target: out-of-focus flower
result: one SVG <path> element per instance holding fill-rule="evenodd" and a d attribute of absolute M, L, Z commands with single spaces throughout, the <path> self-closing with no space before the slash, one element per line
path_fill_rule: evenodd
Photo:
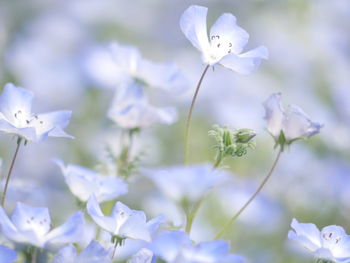
<path fill-rule="evenodd" d="M 103 229 L 111 233 L 115 237 L 122 239 L 128 238 L 135 239 L 143 240 L 148 242 L 151 241 L 151 233 L 153 224 L 150 226 L 147 222 L 146 217 L 144 212 L 130 209 L 130 208 L 120 202 L 116 203 L 110 216 L 104 216 L 94 195 L 92 195 L 89 200 L 87 204 L 87 211 L 94 221 L 98 225 Z"/>
<path fill-rule="evenodd" d="M 125 129 L 144 128 L 156 123 L 169 124 L 174 123 L 177 119 L 177 114 L 176 110 L 172 107 L 168 107 L 158 108 L 150 105 L 144 93 L 143 88 L 139 85 L 133 82 L 134 83 L 127 83 L 123 85 L 118 89 L 111 107 L 108 113 L 109 118 L 113 120 L 116 124 Z"/>
<path fill-rule="evenodd" d="M 6 84 L 0 97 L 0 130 L 7 133 L 18 135 L 28 141 L 41 141 L 49 136 L 54 137 L 61 137 L 74 138 L 63 131 L 64 128 L 68 125 L 71 117 L 71 111 L 58 111 L 36 115 L 31 112 L 33 94 L 31 91 L 18 87 L 17 87 L 10 83 Z"/>
<path fill-rule="evenodd" d="M 128 192 L 128 185 L 122 180 L 113 176 L 104 176 L 97 173 L 93 171 L 83 167 L 74 165 L 69 165 L 65 166 L 61 160 L 54 160 L 56 164 L 60 167 L 70 191 L 82 202 L 87 202 L 90 196 L 94 195 L 99 203 L 112 200 Z"/>
<path fill-rule="evenodd" d="M 267 122 L 267 128 L 270 133 L 274 138 L 276 142 L 282 144 L 286 143 L 289 144 L 294 141 L 298 139 L 304 139 L 319 133 L 323 125 L 317 122 L 312 121 L 306 114 L 302 109 L 297 106 L 293 105 L 289 105 L 288 111 L 285 111 L 282 106 L 280 93 L 275 93 L 270 96 L 263 104 L 265 109 L 265 118 Z"/>
<path fill-rule="evenodd" d="M 120 71 L 124 73 L 124 81 L 127 81 L 131 79 L 136 79 L 148 85 L 148 86 L 162 88 L 176 93 L 183 92 L 186 87 L 186 80 L 182 73 L 181 74 L 175 63 L 171 62 L 167 63 L 158 63 L 147 60 L 143 58 L 140 51 L 136 48 L 132 46 L 124 46 L 117 43 L 114 43 L 110 46 L 113 58 Z"/>
<path fill-rule="evenodd" d="M 129 263 L 155 263 L 157 258 L 153 257 L 153 253 L 151 250 L 144 248 L 142 249 L 132 257 Z"/>
<path fill-rule="evenodd" d="M 0 262 L 3 263 L 13 263 L 17 258 L 17 254 L 15 250 L 11 249 L 8 248 L 0 245 Z"/>
<path fill-rule="evenodd" d="M 51 263 L 108 263 L 112 262 L 111 256 L 109 251 L 102 247 L 99 243 L 95 241 L 91 241 L 91 243 L 78 255 L 77 255 L 75 247 L 71 245 L 65 247 L 60 250 L 55 257 Z"/>
<path fill-rule="evenodd" d="M 229 13 L 222 14 L 216 21 L 210 30 L 210 36 L 208 40 L 206 19 L 208 8 L 201 6 L 192 5 L 184 12 L 181 18 L 180 23 L 181 30 L 194 47 L 195 47 L 202 52 L 202 59 L 205 64 L 213 66 L 218 63 L 219 63 L 225 67 L 242 74 L 248 74 L 255 70 L 260 64 L 262 59 L 268 59 L 268 52 L 265 46 L 260 46 L 245 53 L 241 53 L 244 47 L 248 43 L 249 36 L 247 32 L 236 24 L 236 17 Z"/>
<path fill-rule="evenodd" d="M 313 253 L 315 257 L 321 259 L 334 262 L 350 262 L 350 236 L 346 234 L 346 233 L 342 227 L 334 225 L 324 227 L 321 231 L 313 224 L 309 223 L 300 223 L 295 219 L 293 219 L 291 225 L 294 230 L 290 230 L 288 234 L 288 238 L 297 242 L 301 244 L 305 248 Z"/>
<path fill-rule="evenodd" d="M 232 254 L 229 254 L 229 243 L 219 240 L 207 242 L 202 242 L 196 245 L 191 241 L 185 232 L 177 231 L 169 231 L 161 234 L 153 241 L 150 247 L 154 254 L 169 263 L 190 263 L 194 262 L 199 263 L 239 263 L 244 262 L 244 258 L 240 256 Z"/>
<path fill-rule="evenodd" d="M 227 178 L 226 173 L 218 170 L 213 171 L 212 167 L 207 164 L 201 164 L 203 165 L 178 166 L 160 169 L 152 169 L 144 171 L 144 175 L 152 180 L 164 195 L 173 200 L 179 203 L 185 201 L 192 203 L 198 202 L 209 189 L 223 182 Z"/>
<path fill-rule="evenodd" d="M 0 208 L 0 226 L 1 224 L 3 234 L 10 240 L 20 243 L 26 243 L 41 248 L 53 245 L 63 245 L 68 243 L 72 243 L 80 241 L 84 229 L 84 218 L 82 212 L 78 211 L 73 215 L 62 225 L 51 230 L 51 220 L 48 209 L 44 207 L 32 207 L 21 203 L 17 203 L 10 220 L 1 206 Z"/>

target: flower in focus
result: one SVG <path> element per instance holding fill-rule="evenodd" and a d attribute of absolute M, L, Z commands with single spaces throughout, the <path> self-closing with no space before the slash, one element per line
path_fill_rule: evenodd
<path fill-rule="evenodd" d="M 124 73 L 124 81 L 128 82 L 133 79 L 138 80 L 149 86 L 161 88 L 177 93 L 182 92 L 186 89 L 186 79 L 175 64 L 176 63 L 158 63 L 147 60 L 142 57 L 141 52 L 137 48 L 130 46 L 124 46 L 114 42 L 110 47 L 113 59 L 120 71 Z"/>
<path fill-rule="evenodd" d="M 92 193 L 96 198 L 99 203 L 112 200 L 128 192 L 128 185 L 122 180 L 113 176 L 104 176 L 97 173 L 93 171 L 80 166 L 73 165 L 69 165 L 65 166 L 61 160 L 55 160 L 56 164 L 59 165 L 64 176 L 67 184 L 70 190 L 79 200 L 83 202 L 87 202 Z"/>
<path fill-rule="evenodd" d="M 12 263 L 17 259 L 17 255 L 15 250 L 11 249 L 8 248 L 0 245 L 0 262 L 3 263 Z"/>
<path fill-rule="evenodd" d="M 104 216 L 94 195 L 92 195 L 89 200 L 87 204 L 87 211 L 94 221 L 98 225 L 103 229 L 111 233 L 115 237 L 121 239 L 125 239 L 127 238 L 143 240 L 149 242 L 151 239 L 151 232 L 153 228 L 154 224 L 149 225 L 146 220 L 145 212 L 130 209 L 130 208 L 120 202 L 116 203 L 110 216 Z"/>
<path fill-rule="evenodd" d="M 309 223 L 300 223 L 294 218 L 290 226 L 294 229 L 289 231 L 288 238 L 297 242 L 305 248 L 313 253 L 316 258 L 329 261 L 336 262 L 350 262 L 350 236 L 346 234 L 346 233 L 342 227 L 334 225 L 324 227 L 321 231 L 313 224 Z"/>
<path fill-rule="evenodd" d="M 198 202 L 209 189 L 223 182 L 227 178 L 226 173 L 217 170 L 213 171 L 212 167 L 207 164 L 201 165 L 181 166 L 159 169 L 151 169 L 144 172 L 145 176 L 151 179 L 164 195 L 176 202 L 180 203 L 184 201 L 192 203 Z"/>
<path fill-rule="evenodd" d="M 218 240 L 207 242 L 201 242 L 198 244 L 193 244 L 193 243 L 185 232 L 177 231 L 169 231 L 161 234 L 153 241 L 150 247 L 154 254 L 169 263 L 190 263 L 194 262 L 199 263 L 241 263 L 245 261 L 243 257 L 229 253 L 229 244 L 224 241 Z"/>
<path fill-rule="evenodd" d="M 184 12 L 180 20 L 180 26 L 183 33 L 192 44 L 195 47 L 202 52 L 202 59 L 205 64 L 213 66 L 218 63 L 219 63 L 225 67 L 241 74 L 248 74 L 255 70 L 260 64 L 262 59 L 268 59 L 268 52 L 265 46 L 260 46 L 245 53 L 241 53 L 244 47 L 248 43 L 249 36 L 247 32 L 236 24 L 236 17 L 229 13 L 222 14 L 216 21 L 210 30 L 209 40 L 208 37 L 206 20 L 208 8 L 202 6 L 192 5 Z"/>
<path fill-rule="evenodd" d="M 82 235 L 83 237 L 84 219 L 83 214 L 79 211 L 73 215 L 62 225 L 51 230 L 51 220 L 48 209 L 44 207 L 32 207 L 21 203 L 17 203 L 10 220 L 1 206 L 0 208 L 0 224 L 2 229 L 2 233 L 10 240 L 19 243 L 26 243 L 41 248 L 53 245 L 63 245 L 69 243 L 79 242 Z"/>
<path fill-rule="evenodd" d="M 113 120 L 117 124 L 121 127 L 127 129 L 144 128 L 156 123 L 169 124 L 174 123 L 177 119 L 177 114 L 175 109 L 171 107 L 167 107 L 159 108 L 150 105 L 144 93 L 143 87 L 133 82 L 121 86 L 117 91 L 116 95 L 108 113 L 109 118 Z"/>
<path fill-rule="evenodd" d="M 134 255 L 131 259 L 129 263 L 155 263 L 155 258 L 153 256 L 153 252 L 151 250 L 144 248 L 143 248 Z"/>
<path fill-rule="evenodd" d="M 281 103 L 281 93 L 275 93 L 270 96 L 263 104 L 265 109 L 265 118 L 267 122 L 267 128 L 270 133 L 274 138 L 276 142 L 283 145 L 285 143 L 289 144 L 296 140 L 310 137 L 320 132 L 323 125 L 319 123 L 313 121 L 308 117 L 304 111 L 297 106 L 293 105 L 289 105 L 288 111 L 285 111 Z"/>
<path fill-rule="evenodd" d="M 68 125 L 71 117 L 71 111 L 58 111 L 36 115 L 31 112 L 33 94 L 31 91 L 18 87 L 8 82 L 5 86 L 0 97 L 0 130 L 6 133 L 15 134 L 23 138 L 28 141 L 40 141 L 49 136 L 54 137 L 61 137 L 74 138 L 63 131 L 64 128 Z"/>
<path fill-rule="evenodd" d="M 95 241 L 91 241 L 91 242 L 78 256 L 75 247 L 71 245 L 66 246 L 59 251 L 51 263 L 108 263 L 112 262 L 111 256 L 109 251 L 102 247 L 99 243 Z"/>

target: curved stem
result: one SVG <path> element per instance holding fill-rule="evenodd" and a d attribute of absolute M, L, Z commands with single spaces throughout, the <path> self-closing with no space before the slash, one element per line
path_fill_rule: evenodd
<path fill-rule="evenodd" d="M 189 158 L 189 140 L 190 124 L 192 116 L 192 114 L 198 93 L 205 75 L 208 70 L 210 66 L 211 65 L 207 65 L 204 70 L 200 78 L 195 91 L 191 104 L 187 118 L 185 132 L 185 145 L 184 152 L 185 156 L 184 163 L 187 164 L 188 164 Z"/>
<path fill-rule="evenodd" d="M 250 198 L 236 214 L 227 222 L 218 234 L 214 237 L 215 240 L 220 238 L 230 226 L 242 213 L 249 205 L 255 198 L 259 193 L 267 182 L 271 176 L 280 158 L 282 152 L 282 148 L 280 148 L 277 155 L 275 160 L 270 170 L 258 188 L 255 192 Z"/>
<path fill-rule="evenodd" d="M 2 198 L 1 205 L 3 208 L 5 204 L 6 197 L 8 186 L 12 172 L 19 150 L 21 144 L 22 138 L 18 138 L 17 143 L 17 145 L 14 156 L 13 157 L 10 167 L 6 180 L 6 181 Z"/>

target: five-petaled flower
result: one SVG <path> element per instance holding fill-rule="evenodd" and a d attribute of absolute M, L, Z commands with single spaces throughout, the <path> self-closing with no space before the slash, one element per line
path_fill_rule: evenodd
<path fill-rule="evenodd" d="M 312 252 L 315 257 L 323 260 L 335 262 L 340 263 L 350 262 L 350 236 L 346 234 L 346 233 L 342 227 L 334 225 L 324 227 L 321 231 L 313 224 L 309 223 L 300 223 L 294 218 L 290 226 L 294 229 L 289 231 L 288 238 L 297 242 L 301 244 L 305 248 Z"/>
<path fill-rule="evenodd" d="M 319 133 L 323 125 L 317 122 L 312 121 L 306 113 L 302 109 L 297 106 L 293 105 L 289 105 L 288 110 L 289 111 L 285 111 L 282 105 L 281 100 L 281 93 L 275 93 L 270 96 L 264 103 L 265 113 L 265 118 L 267 122 L 267 128 L 269 132 L 274 138 L 277 143 L 282 145 L 286 143 L 289 144 L 298 139 L 304 139 Z"/>
<path fill-rule="evenodd" d="M 54 137 L 61 137 L 74 138 L 62 130 L 69 124 L 71 116 L 71 111 L 57 111 L 41 114 L 33 114 L 31 111 L 33 95 L 31 91 L 15 86 L 11 83 L 5 84 L 5 86 L 0 97 L 0 131 L 17 135 L 28 141 L 40 141 L 49 136 Z"/>
<path fill-rule="evenodd" d="M 268 59 L 268 52 L 265 46 L 260 46 L 245 53 L 241 53 L 244 47 L 248 43 L 249 36 L 247 32 L 236 24 L 236 17 L 229 13 L 222 14 L 216 21 L 210 30 L 210 35 L 208 40 L 206 19 L 208 8 L 201 6 L 192 5 L 184 12 L 181 18 L 180 23 L 181 30 L 191 43 L 195 47 L 202 52 L 202 59 L 205 64 L 212 66 L 219 63 L 225 67 L 242 74 L 248 74 L 255 70 L 260 64 L 262 59 Z"/>
<path fill-rule="evenodd" d="M 83 213 L 79 211 L 74 214 L 62 225 L 56 228 L 52 229 L 51 220 L 49 213 L 48 208 L 44 207 L 32 207 L 18 202 L 12 214 L 11 219 L 7 216 L 3 208 L 0 206 L 0 223 L 3 234 L 10 240 L 19 243 L 31 244 L 31 245 L 42 248 L 44 247 L 57 246 L 63 245 L 80 241 L 84 230 L 84 218 Z"/>
<path fill-rule="evenodd" d="M 133 210 L 128 207 L 120 202 L 116 203 L 112 212 L 110 216 L 104 216 L 94 195 L 92 195 L 89 200 L 87 204 L 87 211 L 94 221 L 98 225 L 103 229 L 107 231 L 117 238 L 123 239 L 128 238 L 147 241 L 147 242 L 151 241 L 151 233 L 155 223 L 151 220 L 147 222 L 145 213 L 142 211 Z"/>
<path fill-rule="evenodd" d="M 160 108 L 149 104 L 147 97 L 145 96 L 143 87 L 134 82 L 119 86 L 117 90 L 116 95 L 108 113 L 109 118 L 113 120 L 116 124 L 122 128 L 129 129 L 140 128 L 144 128 L 156 123 L 167 124 L 173 124 L 177 119 L 177 111 L 172 107 L 164 107 Z"/>
<path fill-rule="evenodd" d="M 65 178 L 67 184 L 70 190 L 79 200 L 83 202 L 87 202 L 90 196 L 94 194 L 98 202 L 103 202 L 112 200 L 128 192 L 128 185 L 122 180 L 113 176 L 107 176 L 101 175 L 93 171 L 83 167 L 75 165 L 69 165 L 65 166 L 63 162 L 59 160 L 54 160 L 60 167 Z"/>

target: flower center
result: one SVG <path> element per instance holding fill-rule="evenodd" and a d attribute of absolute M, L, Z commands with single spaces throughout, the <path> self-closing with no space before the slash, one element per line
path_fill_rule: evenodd
<path fill-rule="evenodd" d="M 43 121 L 39 119 L 37 115 L 32 115 L 32 116 L 28 114 L 23 112 L 22 110 L 18 110 L 18 111 L 14 113 L 14 122 L 15 126 L 20 127 L 18 128 L 30 127 L 34 126 L 34 122 L 38 122 L 41 125 L 45 123 Z"/>
<path fill-rule="evenodd" d="M 231 53 L 232 51 L 232 43 L 226 39 L 225 38 L 225 37 L 218 35 L 212 35 L 210 38 L 211 52 L 210 57 L 213 61 L 217 62 L 223 57 L 226 55 Z"/>

